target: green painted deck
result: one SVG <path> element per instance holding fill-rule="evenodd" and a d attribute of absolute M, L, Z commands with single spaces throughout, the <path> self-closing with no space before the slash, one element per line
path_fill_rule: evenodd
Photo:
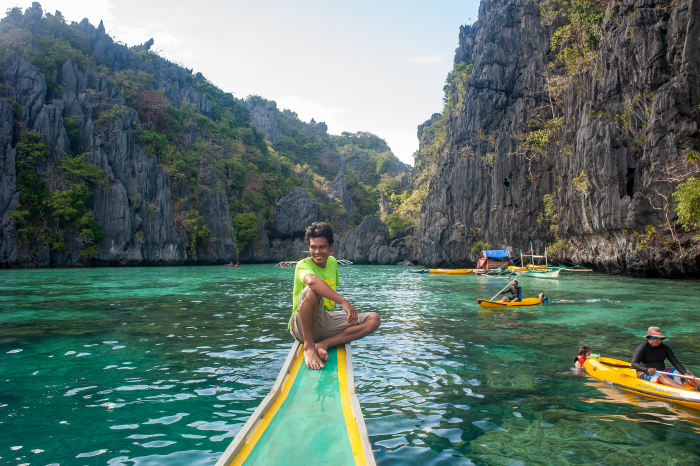
<path fill-rule="evenodd" d="M 261 402 L 220 458 L 215 466 L 286 465 L 332 465 L 376 466 L 361 410 L 354 388 L 351 344 L 329 348 L 329 359 L 322 370 L 310 370 L 305 366 L 303 354 L 303 345 L 296 341 L 290 350 L 271 391 Z"/>
<path fill-rule="evenodd" d="M 329 352 L 329 360 L 323 370 L 311 370 L 302 365 L 285 401 L 268 426 L 243 464 L 247 465 L 355 465 L 342 408 L 339 388 L 337 348 L 332 348 Z"/>

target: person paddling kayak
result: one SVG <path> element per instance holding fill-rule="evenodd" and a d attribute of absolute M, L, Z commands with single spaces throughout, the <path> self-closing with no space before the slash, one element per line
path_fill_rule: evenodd
<path fill-rule="evenodd" d="M 522 288 L 518 286 L 517 280 L 514 280 L 511 287 L 498 293 L 497 296 L 511 292 L 511 296 L 510 298 L 506 296 L 500 302 L 517 302 L 521 301 L 522 297 Z"/>
<path fill-rule="evenodd" d="M 678 373 L 695 377 L 690 371 L 686 370 L 683 366 L 676 358 L 670 347 L 661 342 L 666 338 L 660 327 L 649 327 L 645 337 L 647 341 L 639 345 L 635 351 L 632 361 L 631 366 L 637 370 L 637 377 L 652 382 L 659 383 L 677 388 L 684 388 L 679 377 L 673 378 L 673 373 Z M 696 391 L 700 385 L 695 379 L 686 379 L 686 383 L 693 387 Z M 676 369 L 665 370 L 665 366 L 664 362 L 667 358 Z"/>

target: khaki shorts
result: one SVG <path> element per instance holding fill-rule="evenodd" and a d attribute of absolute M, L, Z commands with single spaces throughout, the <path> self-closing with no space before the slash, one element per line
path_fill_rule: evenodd
<path fill-rule="evenodd" d="M 357 324 L 349 324 L 347 321 L 347 314 L 344 312 L 334 312 L 325 310 L 323 306 L 323 299 L 319 299 L 318 308 L 318 316 L 313 329 L 313 338 L 316 343 L 323 341 L 340 333 L 344 330 L 352 326 L 362 324 L 371 313 L 357 313 L 358 319 Z M 291 320 L 290 327 L 290 332 L 296 340 L 303 342 L 303 338 L 300 319 L 300 313 L 297 311 Z M 303 300 L 309 287 L 307 285 L 300 294 L 298 304 L 299 309 Z"/>

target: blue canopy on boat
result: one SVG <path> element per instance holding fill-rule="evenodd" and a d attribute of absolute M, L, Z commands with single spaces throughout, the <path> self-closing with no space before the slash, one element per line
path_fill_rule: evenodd
<path fill-rule="evenodd" d="M 483 250 L 483 254 L 484 253 L 486 257 L 494 259 L 509 258 L 509 254 L 508 250 Z"/>

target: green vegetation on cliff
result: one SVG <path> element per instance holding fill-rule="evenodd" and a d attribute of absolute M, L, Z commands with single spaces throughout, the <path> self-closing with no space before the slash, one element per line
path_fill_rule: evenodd
<path fill-rule="evenodd" d="M 402 192 L 395 188 L 395 184 L 388 180 L 382 183 L 382 189 L 387 195 L 394 212 L 385 216 L 384 220 L 387 224 L 392 235 L 404 227 L 419 227 L 421 217 L 421 207 L 429 192 L 431 183 L 437 174 L 437 162 L 438 158 L 445 148 L 447 121 L 458 113 L 463 106 L 469 80 L 473 70 L 473 63 L 455 63 L 445 79 L 443 103 L 443 112 L 423 128 L 420 137 L 419 149 L 414 155 L 416 163 L 415 168 L 416 175 L 410 187 Z M 465 155 L 474 156 L 473 150 Z"/>
<path fill-rule="evenodd" d="M 37 5 L 23 14 L 19 8 L 10 9 L 0 25 L 0 62 L 16 64 L 15 57 L 24 57 L 44 75 L 47 89 L 42 98 L 45 105 L 53 101 L 73 102 L 51 118 L 63 125 L 61 147 L 28 130 L 26 110 L 13 101 L 15 143 L 18 147 L 18 185 L 20 204 L 13 216 L 18 228 L 20 241 L 31 246 L 41 240 L 54 251 L 64 251 L 73 237 L 85 245 L 86 255 L 99 252 L 95 243 L 104 235 L 97 227 L 91 204 L 94 190 L 110 185 L 105 173 L 89 161 L 99 147 L 106 147 L 115 133 L 125 133 L 129 154 L 142 152 L 155 159 L 169 179 L 172 190 L 172 220 L 190 256 L 212 250 L 212 241 L 222 241 L 235 231 L 238 252 L 262 250 L 264 238 L 276 239 L 272 225 L 277 201 L 296 187 L 303 187 L 322 204 L 326 217 L 341 233 L 359 223 L 364 216 L 379 214 L 379 182 L 408 170 L 393 154 L 384 140 L 366 131 L 329 137 L 325 123 L 304 122 L 292 111 L 279 112 L 272 101 L 280 137 L 267 142 L 252 120 L 250 109 L 259 104 L 269 107 L 270 101 L 251 95 L 246 102 L 218 88 L 200 74 L 168 61 L 150 50 L 151 42 L 128 49 L 105 35 L 103 28 L 67 23 L 61 15 L 44 14 Z M 89 84 L 86 93 L 66 94 L 65 67 L 69 60 L 79 74 L 100 85 Z M 128 208 L 142 219 L 161 208 L 152 200 L 143 199 L 129 188 Z M 222 196 L 228 204 L 234 229 L 225 232 L 211 224 L 212 212 L 221 207 Z M 348 194 L 342 184 L 333 182 L 343 172 Z M 139 229 L 135 233 L 144 241 L 149 234 Z M 353 211 L 346 204 L 350 197 Z"/>
<path fill-rule="evenodd" d="M 70 234 L 85 246 L 80 254 L 87 256 L 98 253 L 99 249 L 93 243 L 102 238 L 103 232 L 97 228 L 94 214 L 87 209 L 87 202 L 93 194 L 88 183 L 106 188 L 107 177 L 104 171 L 86 160 L 86 154 L 69 155 L 63 159 L 59 159 L 56 171 L 46 162 L 51 153 L 43 141 L 41 134 L 35 131 L 27 131 L 22 133 L 16 147 L 17 153 L 17 189 L 20 194 L 19 204 L 11 216 L 16 221 L 18 237 L 32 246 L 37 242 L 45 243 L 54 251 L 62 251 L 66 248 Z"/>

